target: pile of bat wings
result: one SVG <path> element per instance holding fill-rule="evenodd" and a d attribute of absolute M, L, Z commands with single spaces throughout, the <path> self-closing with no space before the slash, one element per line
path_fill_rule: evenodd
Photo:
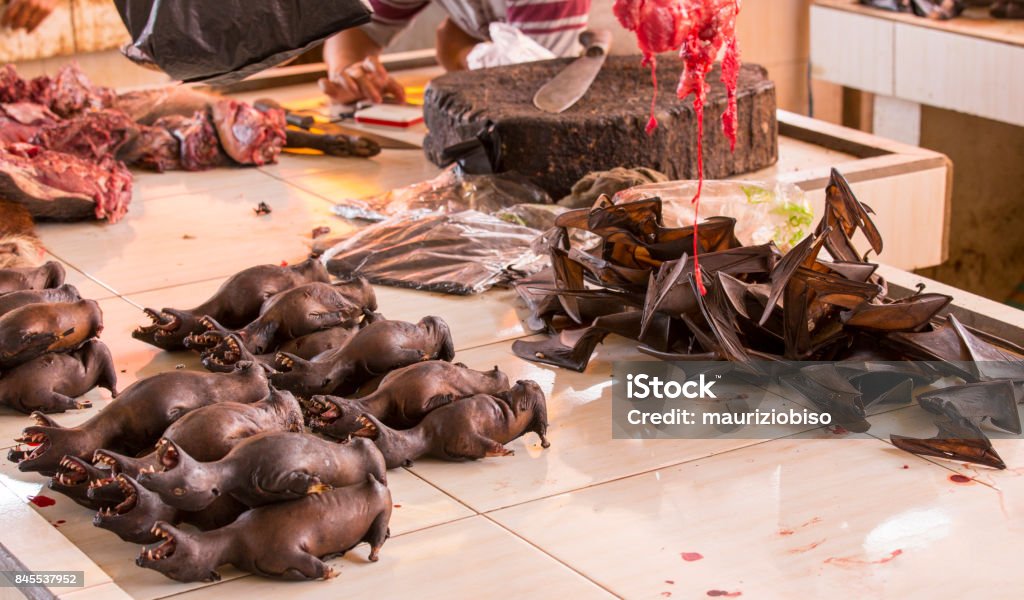
<path fill-rule="evenodd" d="M 910 452 L 1006 468 L 982 427 L 1021 434 L 1017 405 L 1024 381 L 1024 350 L 1010 342 L 967 326 L 947 310 L 951 297 L 922 291 L 895 298 L 873 264 L 850 241 L 860 231 L 876 254 L 882 251 L 882 239 L 871 218 L 872 210 L 856 199 L 844 177 L 834 170 L 826 190 L 825 211 L 814 232 L 783 256 L 773 243 L 742 247 L 734 235 L 734 219 L 716 216 L 700 223 L 696 235 L 700 271 L 708 293 L 698 294 L 694 260 L 686 254 L 694 249 L 694 227 L 664 228 L 659 198 L 619 204 L 603 196 L 592 207 L 563 213 L 546 236 L 553 268 L 517 284 L 517 291 L 531 309 L 528 325 L 535 331 L 548 333 L 543 340 L 517 340 L 512 350 L 523 359 L 583 372 L 597 346 L 611 333 L 638 341 L 640 352 L 669 361 L 726 361 L 766 380 L 781 380 L 853 432 L 868 430 L 867 411 L 875 405 L 915 401 L 932 415 L 939 432 L 930 440 L 891 435 L 894 445 Z M 588 231 L 598 241 L 589 248 L 574 247 L 569 230 Z M 923 386 L 948 377 L 959 378 L 961 384 L 920 392 Z M 823 247 L 833 260 L 820 256 Z M 883 369 L 870 367 L 885 360 Z"/>
<path fill-rule="evenodd" d="M 31 450 L 17 448 L 8 455 L 21 471 L 50 476 L 49 487 L 96 512 L 92 523 L 144 548 L 135 563 L 182 582 L 219 580 L 218 566 L 229 564 L 260 575 L 290 579 L 325 579 L 337 574 L 325 561 L 366 541 L 373 562 L 388 536 L 393 505 L 386 470 L 408 465 L 423 456 L 458 462 L 513 454 L 504 445 L 533 430 L 546 448 L 546 398 L 533 381 L 510 382 L 500 370 L 477 371 L 455 362 L 451 333 L 442 319 L 428 316 L 417 323 L 387 320 L 377 313 L 376 293 L 364 280 L 331 283 L 323 264 L 313 258 L 292 266 L 262 265 L 246 269 L 229 278 L 208 300 L 192 310 L 145 310 L 152 322 L 134 331 L 134 337 L 167 350 L 195 349 L 212 372 L 173 370 L 136 381 L 94 417 L 75 427 L 64 427 L 39 412 L 33 413 L 37 425 L 25 429 L 18 442 L 34 445 Z"/>

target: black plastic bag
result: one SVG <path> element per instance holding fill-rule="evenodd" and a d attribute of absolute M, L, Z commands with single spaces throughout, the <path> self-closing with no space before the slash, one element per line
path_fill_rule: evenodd
<path fill-rule="evenodd" d="M 339 31 L 369 22 L 370 13 L 359 0 L 219 0 L 115 0 L 115 4 L 133 40 L 124 53 L 135 62 L 154 64 L 173 78 L 184 81 L 226 85 L 287 60 Z"/>

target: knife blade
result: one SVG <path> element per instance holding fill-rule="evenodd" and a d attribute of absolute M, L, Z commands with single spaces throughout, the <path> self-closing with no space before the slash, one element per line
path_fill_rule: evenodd
<path fill-rule="evenodd" d="M 604 64 L 612 39 L 611 31 L 605 30 L 588 31 L 580 33 L 580 42 L 584 49 L 584 54 L 567 66 L 537 91 L 533 99 L 534 105 L 540 110 L 551 113 L 560 113 L 572 106 L 584 96 Z"/>
<path fill-rule="evenodd" d="M 412 143 L 371 132 L 362 128 L 352 127 L 336 122 L 320 122 L 318 121 L 313 129 L 319 129 L 327 133 L 341 134 L 361 137 L 377 143 L 382 149 L 420 149 L 422 145 L 417 145 Z"/>

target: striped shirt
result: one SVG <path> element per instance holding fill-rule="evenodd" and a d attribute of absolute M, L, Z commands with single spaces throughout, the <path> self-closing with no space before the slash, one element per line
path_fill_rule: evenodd
<path fill-rule="evenodd" d="M 441 5 L 453 22 L 469 35 L 483 41 L 488 41 L 488 25 L 493 22 L 505 22 L 517 28 L 529 37 L 558 56 L 574 55 L 580 50 L 577 41 L 578 36 L 586 27 L 591 0 L 368 0 L 373 12 L 372 21 L 360 28 L 375 42 L 383 47 L 432 1 Z"/>

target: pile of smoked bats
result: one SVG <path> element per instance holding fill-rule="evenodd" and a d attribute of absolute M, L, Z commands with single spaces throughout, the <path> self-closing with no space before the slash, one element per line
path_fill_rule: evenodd
<path fill-rule="evenodd" d="M 259 265 L 234 274 L 205 302 L 190 310 L 145 310 L 151 322 L 133 331 L 133 337 L 168 351 L 194 349 L 210 372 L 174 370 L 142 379 L 125 388 L 110 404 L 80 426 L 63 427 L 40 411 L 32 413 L 37 424 L 25 429 L 18 441 L 35 446 L 9 453 L 20 469 L 50 477 L 49 488 L 96 512 L 92 523 L 132 543 L 145 544 L 135 563 L 182 582 L 219 580 L 218 567 L 228 563 L 251 573 L 287 579 L 321 579 L 335 574 L 325 561 L 366 541 L 373 562 L 388 536 L 392 505 L 386 470 L 409 465 L 423 455 L 456 462 L 512 454 L 505 444 L 531 431 L 548 447 L 546 397 L 534 381 L 512 383 L 499 369 L 481 372 L 453 362 L 454 346 L 448 325 L 435 316 L 412 323 L 388 320 L 378 313 L 374 289 L 363 280 L 332 283 L 322 263 L 312 258 L 293 266 Z"/>

